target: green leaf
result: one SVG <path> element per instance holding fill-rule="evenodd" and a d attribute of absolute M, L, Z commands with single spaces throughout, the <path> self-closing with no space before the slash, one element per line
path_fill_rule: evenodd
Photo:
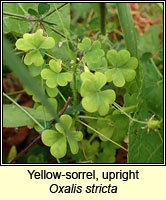
<path fill-rule="evenodd" d="M 50 8 L 50 5 L 47 3 L 39 3 L 38 7 L 38 11 L 39 15 L 42 15 L 48 12 Z"/>
<path fill-rule="evenodd" d="M 51 146 L 50 151 L 52 155 L 56 158 L 61 158 L 65 156 L 66 154 L 67 149 L 67 145 L 66 138 L 62 135 L 60 133 L 56 139 L 56 142 Z"/>
<path fill-rule="evenodd" d="M 86 52 L 87 51 L 90 49 L 91 45 L 91 40 L 88 38 L 84 38 L 82 41 L 82 43 L 79 43 L 78 46 L 79 49 Z"/>
<path fill-rule="evenodd" d="M 68 115 L 65 114 L 61 116 L 60 119 L 62 123 L 66 126 L 66 128 L 70 129 L 70 128 L 72 124 L 72 118 Z M 56 122 L 55 127 L 57 130 L 59 132 L 63 134 L 65 134 L 65 132 L 61 125 L 59 124 L 61 123 L 57 123 Z"/>
<path fill-rule="evenodd" d="M 68 137 L 67 139 L 70 147 L 70 149 L 72 153 L 73 154 L 77 154 L 79 150 L 79 147 L 77 142 L 75 138 Z"/>
<path fill-rule="evenodd" d="M 89 95 L 83 98 L 82 101 L 82 105 L 84 109 L 91 113 L 96 112 L 98 110 L 99 104 L 100 103 L 98 97 L 98 95 L 96 94 L 91 94 L 93 95 Z"/>
<path fill-rule="evenodd" d="M 107 61 L 105 57 L 102 57 L 100 61 L 98 62 L 92 63 L 94 62 L 87 62 L 87 65 L 90 70 L 97 70 L 103 68 L 107 68 Z"/>
<path fill-rule="evenodd" d="M 34 65 L 39 67 L 43 65 L 44 61 L 43 57 L 42 56 L 38 50 L 33 50 L 35 51 L 32 51 L 26 54 L 25 59 L 24 57 L 24 62 L 27 66 L 28 65 L 34 64 Z"/>
<path fill-rule="evenodd" d="M 116 97 L 115 93 L 113 90 L 109 90 L 101 91 L 100 90 L 106 83 L 106 78 L 104 74 L 100 72 L 95 72 L 95 74 L 94 74 L 90 72 L 85 72 L 81 74 L 81 78 L 83 82 L 81 86 L 80 92 L 82 97 L 83 97 L 82 101 L 82 105 L 85 110 L 91 113 L 98 111 L 100 115 L 104 116 L 105 115 L 108 113 L 109 109 L 109 105 L 113 103 L 115 101 L 115 97 Z"/>
<path fill-rule="evenodd" d="M 34 9 L 30 8 L 29 7 L 28 12 L 29 14 L 33 16 L 37 16 L 38 14 Z"/>
<path fill-rule="evenodd" d="M 17 153 L 17 150 L 15 145 L 13 145 L 10 149 L 10 150 L 8 154 L 7 161 L 9 162 L 16 157 Z"/>
<path fill-rule="evenodd" d="M 18 106 L 5 104 L 3 106 L 3 127 L 14 127 L 27 126 L 31 125 L 31 127 L 34 123 L 31 118 L 27 115 L 21 110 L 17 107 Z M 32 108 L 24 107 L 23 107 L 26 111 L 32 115 L 36 120 L 42 120 L 46 119 L 46 121 L 49 121 L 53 119 L 53 117 L 49 114 L 45 113 L 47 114 L 44 116 L 43 111 L 39 111 Z"/>
<path fill-rule="evenodd" d="M 77 140 L 75 141 L 81 141 L 83 138 L 83 133 L 80 131 L 72 131 L 73 134 L 75 139 Z"/>
<path fill-rule="evenodd" d="M 92 52 L 92 50 L 86 53 L 84 57 L 87 62 L 95 63 L 99 61 L 101 60 L 99 59 L 103 56 L 104 56 L 105 53 L 104 52 L 102 49 L 94 49 Z"/>
<path fill-rule="evenodd" d="M 58 133 L 54 130 L 50 130 L 52 129 L 48 130 L 44 130 L 42 133 L 41 137 L 42 141 L 45 145 L 50 147 L 51 146 L 56 142 L 59 135 L 59 133 Z"/>
<path fill-rule="evenodd" d="M 119 13 L 120 23 L 123 33 L 126 45 L 126 46 L 128 50 L 131 54 L 132 56 L 137 57 L 137 41 L 135 31 L 134 25 L 130 11 L 128 7 L 127 3 L 117 3 L 118 13 Z"/>
<path fill-rule="evenodd" d="M 46 90 L 49 97 L 56 97 L 57 96 L 59 92 L 57 88 L 50 88 L 46 86 Z"/>
<path fill-rule="evenodd" d="M 56 61 L 52 59 L 49 61 L 49 65 L 52 70 L 57 73 L 61 72 L 62 68 L 61 66 L 62 62 L 63 61 L 59 59 Z"/>
<path fill-rule="evenodd" d="M 54 98 L 48 98 L 48 100 L 51 105 L 55 110 L 56 112 L 57 110 L 58 104 L 56 99 Z M 38 111 L 44 111 L 43 116 L 44 119 L 45 114 L 49 116 L 50 115 L 46 108 L 44 106 L 40 105 L 35 109 Z"/>
<path fill-rule="evenodd" d="M 27 33 L 23 35 L 23 38 L 17 40 L 16 45 L 17 49 L 25 51 L 32 50 L 34 50 L 27 53 L 24 59 L 24 63 L 27 65 L 31 65 L 33 62 L 35 66 L 41 66 L 44 62 L 44 61 L 39 49 L 49 49 L 54 47 L 55 43 L 54 39 L 50 37 L 45 37 L 42 35 L 44 30 L 40 29 L 36 31 L 36 33 L 29 34 Z"/>
<path fill-rule="evenodd" d="M 43 69 L 41 72 L 41 76 L 45 81 L 46 79 L 46 85 L 51 88 L 55 88 L 58 85 L 62 86 L 66 86 L 68 83 L 68 82 L 72 81 L 73 77 L 71 73 L 67 72 L 56 73 L 55 70 L 55 65 L 51 65 L 52 68 L 54 68 L 54 71 L 53 71 L 49 69 Z M 58 70 L 57 68 L 56 72 Z M 53 62 L 52 64 L 54 64 Z"/>
<path fill-rule="evenodd" d="M 110 69 L 106 70 L 105 74 L 107 78 L 108 83 L 109 82 L 113 81 L 114 85 L 118 87 L 122 87 L 124 86 L 126 81 L 128 82 L 132 81 L 136 77 L 136 73 L 135 69 L 137 68 L 138 64 L 138 62 L 136 58 L 134 57 L 130 57 L 130 53 L 126 50 L 120 50 L 117 54 L 117 51 L 115 50 L 109 50 L 107 53 L 107 57 L 111 66 L 108 67 L 112 69 Z"/>

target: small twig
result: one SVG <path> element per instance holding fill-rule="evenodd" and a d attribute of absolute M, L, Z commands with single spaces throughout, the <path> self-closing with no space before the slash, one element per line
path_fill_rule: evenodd
<path fill-rule="evenodd" d="M 66 38 L 64 34 L 60 32 L 53 27 L 48 25 L 45 23 L 43 23 L 45 27 L 47 27 L 53 31 L 58 34 L 64 38 Z"/>
<path fill-rule="evenodd" d="M 59 114 L 60 116 L 63 115 L 63 114 L 66 110 L 69 104 L 70 104 L 71 98 L 72 97 L 68 97 L 67 101 L 63 108 L 60 112 Z"/>
<path fill-rule="evenodd" d="M 14 162 L 25 153 L 31 148 L 31 146 L 39 141 L 41 137 L 41 135 L 40 135 L 36 137 L 25 149 L 18 154 L 17 155 L 15 158 L 10 161 L 10 163 L 13 163 Z"/>
<path fill-rule="evenodd" d="M 3 15 L 5 15 L 10 16 L 15 18 L 22 19 L 28 21 L 35 21 L 38 20 L 31 17 L 25 17 L 25 16 L 13 13 L 5 12 L 4 10 Z"/>
<path fill-rule="evenodd" d="M 19 158 L 31 148 L 33 144 L 37 143 L 41 138 L 41 134 L 35 138 L 26 148 L 22 151 L 12 160 L 9 162 L 12 163 L 14 162 Z M 66 110 L 71 100 L 71 97 L 68 97 L 68 99 L 62 110 L 61 110 L 59 114 L 60 116 L 63 115 L 63 114 Z M 56 121 L 55 122 L 56 124 Z"/>

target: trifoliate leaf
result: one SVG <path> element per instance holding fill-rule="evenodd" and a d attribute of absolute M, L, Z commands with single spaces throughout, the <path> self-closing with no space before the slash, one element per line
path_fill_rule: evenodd
<path fill-rule="evenodd" d="M 87 63 L 92 63 L 90 64 L 91 66 L 96 63 L 101 62 L 101 58 L 105 55 L 105 52 L 101 49 L 101 45 L 100 41 L 97 40 L 93 42 L 92 47 L 91 44 L 91 40 L 88 38 L 84 38 L 82 42 L 82 43 L 79 44 L 78 47 L 80 50 L 84 51 L 84 58 Z"/>
<path fill-rule="evenodd" d="M 115 50 L 109 50 L 107 53 L 107 57 L 110 64 L 109 68 L 111 68 L 112 69 L 108 69 L 105 73 L 108 82 L 109 82 L 113 81 L 114 85 L 118 87 L 122 87 L 124 86 L 126 81 L 129 82 L 133 80 L 135 78 L 136 74 L 135 69 L 137 68 L 138 64 L 138 60 L 134 57 L 130 57 L 130 53 L 126 50 L 122 50 L 118 52 Z"/>
<path fill-rule="evenodd" d="M 109 105 L 113 103 L 115 100 L 116 96 L 114 91 L 113 90 L 109 90 L 101 91 L 101 89 L 106 83 L 106 78 L 104 74 L 100 72 L 95 72 L 95 74 L 94 74 L 90 72 L 85 72 L 81 74 L 81 78 L 83 82 L 80 91 L 82 97 L 83 97 L 82 101 L 82 105 L 85 110 L 91 113 L 98 111 L 100 115 L 104 116 L 105 115 L 108 113 L 109 109 Z"/>
<path fill-rule="evenodd" d="M 41 66 L 44 62 L 44 61 L 40 52 L 40 49 L 50 49 L 54 47 L 55 46 L 55 42 L 53 38 L 51 37 L 44 37 L 43 35 L 43 31 L 44 30 L 40 29 L 35 32 L 37 33 L 28 34 L 30 33 L 26 33 L 22 36 L 24 37 L 17 40 L 15 46 L 16 44 L 17 49 L 25 51 L 34 50 L 29 52 L 28 52 L 26 56 L 25 57 L 24 61 L 26 65 L 31 65 L 33 62 L 35 66 Z"/>
<path fill-rule="evenodd" d="M 47 146 L 51 147 L 50 150 L 51 154 L 55 157 L 57 158 L 61 158 L 65 156 L 67 149 L 67 143 L 68 141 L 72 154 L 74 154 L 78 153 L 79 149 L 78 141 L 82 140 L 83 136 L 82 132 L 78 131 L 75 131 L 74 127 L 72 124 L 72 118 L 68 115 L 62 115 L 60 118 L 61 122 L 63 123 L 66 128 L 70 130 L 70 131 L 66 136 L 65 132 L 60 123 L 56 123 L 55 126 L 56 130 L 44 130 L 42 133 L 42 142 Z"/>
<path fill-rule="evenodd" d="M 51 63 L 50 69 L 46 68 L 48 69 L 43 69 L 41 72 L 41 76 L 45 81 L 46 79 L 46 85 L 50 88 L 54 88 L 58 85 L 61 86 L 65 86 L 69 83 L 68 82 L 72 81 L 73 77 L 71 73 L 67 72 L 63 72 L 59 73 L 58 70 L 59 72 L 59 67 L 56 62 L 56 65 L 54 61 L 54 59 Z"/>

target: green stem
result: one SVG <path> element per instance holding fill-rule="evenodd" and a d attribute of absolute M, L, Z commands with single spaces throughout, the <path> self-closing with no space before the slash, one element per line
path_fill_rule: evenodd
<path fill-rule="evenodd" d="M 161 78 L 163 79 L 163 76 L 158 69 L 153 59 L 151 58 L 150 57 L 150 61 L 155 70 L 160 77 Z"/>
<path fill-rule="evenodd" d="M 47 124 L 46 126 L 46 118 L 45 107 L 43 105 L 42 107 L 44 118 L 44 126 L 46 129 Z M 45 80 L 41 79 L 41 84 L 44 95 L 45 94 L 44 81 Z"/>
<path fill-rule="evenodd" d="M 98 120 L 102 120 L 111 122 L 111 120 L 109 119 L 96 117 L 89 116 L 85 116 L 79 115 L 78 118 L 91 119 Z"/>
<path fill-rule="evenodd" d="M 77 86 L 76 77 L 76 73 L 77 65 L 74 66 L 73 80 L 73 94 L 74 104 L 76 107 L 77 103 Z"/>
<path fill-rule="evenodd" d="M 4 10 L 3 15 L 5 15 L 13 17 L 20 19 L 22 19 L 28 21 L 37 21 L 37 20 L 31 17 L 25 17 L 25 16 L 13 13 L 10 13 L 5 11 Z"/>
<path fill-rule="evenodd" d="M 123 150 L 128 151 L 126 148 L 112 140 L 104 135 L 98 131 L 96 130 L 92 127 L 80 120 L 76 120 L 82 124 L 96 133 L 100 135 L 115 145 L 123 149 Z"/>
<path fill-rule="evenodd" d="M 90 138 L 88 142 L 90 144 L 94 139 L 96 137 L 96 133 L 94 133 Z"/>
<path fill-rule="evenodd" d="M 115 102 L 113 104 L 115 107 L 116 108 L 122 113 L 127 116 L 130 120 L 138 123 L 147 125 L 147 122 L 141 121 L 138 120 L 131 117 L 130 115 L 123 111 L 121 107 Z"/>
<path fill-rule="evenodd" d="M 53 27 L 48 25 L 49 24 L 43 23 L 45 27 L 46 27 L 52 30 L 56 33 L 63 37 L 64 38 L 66 38 L 64 34 L 60 32 Z"/>
<path fill-rule="evenodd" d="M 44 129 L 44 128 L 33 116 L 29 113 L 21 106 L 15 101 L 5 93 L 3 91 L 3 96 L 4 96 L 8 99 L 13 103 L 21 110 L 28 116 L 42 129 Z"/>
<path fill-rule="evenodd" d="M 6 94 L 10 96 L 11 96 L 23 93 L 25 92 L 25 89 L 22 90 L 9 93 Z"/>
<path fill-rule="evenodd" d="M 61 97 L 64 101 L 66 104 L 67 101 L 63 95 L 57 87 L 58 91 L 58 93 L 59 93 Z"/>

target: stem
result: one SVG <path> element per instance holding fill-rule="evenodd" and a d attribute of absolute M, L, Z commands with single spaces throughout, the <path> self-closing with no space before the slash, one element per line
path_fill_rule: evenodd
<path fill-rule="evenodd" d="M 11 16 L 16 18 L 21 19 L 28 21 L 37 21 L 37 20 L 31 17 L 25 17 L 25 16 L 13 13 L 10 13 L 5 11 L 4 10 L 3 15 Z"/>
<path fill-rule="evenodd" d="M 94 139 L 96 137 L 96 133 L 94 133 L 90 138 L 88 142 L 90 144 Z"/>
<path fill-rule="evenodd" d="M 10 100 L 12 102 L 21 110 L 28 116 L 42 129 L 44 129 L 44 128 L 33 116 L 29 113 L 21 106 L 15 101 L 11 98 L 5 93 L 3 91 L 3 96 L 4 96 Z"/>
<path fill-rule="evenodd" d="M 43 105 L 42 107 L 44 118 L 44 126 L 46 129 L 47 124 L 46 126 L 46 118 L 45 109 Z M 45 94 L 44 81 L 45 80 L 41 79 L 41 84 L 44 95 Z"/>
<path fill-rule="evenodd" d="M 125 112 L 124 112 L 120 106 L 115 102 L 113 104 L 118 110 L 129 118 L 129 119 L 138 123 L 147 125 L 147 122 L 141 121 L 138 120 L 133 118 Z"/>
<path fill-rule="evenodd" d="M 101 32 L 104 36 L 106 33 L 106 3 L 102 3 L 98 4 L 100 5 L 100 22 L 101 24 L 100 23 L 101 28 Z"/>
<path fill-rule="evenodd" d="M 160 77 L 161 78 L 163 79 L 163 76 L 158 69 L 152 58 L 150 58 L 150 61 L 154 68 L 157 73 Z"/>
<path fill-rule="evenodd" d="M 24 88 L 23 90 L 13 92 L 9 93 L 6 94 L 10 96 L 20 94 L 25 92 Z"/>
<path fill-rule="evenodd" d="M 61 110 L 59 114 L 60 116 L 65 112 L 67 108 L 70 103 L 71 99 L 71 97 L 68 97 L 68 99 L 62 110 Z"/>
<path fill-rule="evenodd" d="M 77 86 L 76 77 L 76 73 L 77 65 L 74 66 L 73 80 L 73 92 L 74 104 L 76 107 L 77 103 Z"/>
<path fill-rule="evenodd" d="M 31 148 L 31 146 L 39 141 L 41 137 L 41 135 L 38 135 L 25 149 L 18 154 L 17 155 L 15 158 L 10 161 L 10 163 L 13 163 L 14 162 L 19 158 Z"/>
<path fill-rule="evenodd" d="M 97 120 L 102 120 L 111 122 L 111 120 L 104 118 L 95 117 L 89 116 L 85 116 L 79 115 L 78 118 L 92 119 Z"/>
<path fill-rule="evenodd" d="M 100 135 L 115 145 L 119 147 L 128 152 L 128 150 L 124 147 L 112 140 L 104 135 L 98 131 L 96 130 L 92 127 L 80 120 L 76 120 L 82 124 L 96 133 Z"/>
<path fill-rule="evenodd" d="M 52 14 L 56 11 L 60 9 L 69 3 L 65 3 L 63 4 L 57 8 L 56 8 L 48 13 L 44 16 L 41 18 L 39 19 L 41 20 L 45 19 L 47 17 Z"/>
<path fill-rule="evenodd" d="M 60 32 L 53 27 L 48 25 L 49 24 L 43 23 L 45 27 L 47 27 L 52 30 L 56 33 L 63 37 L 64 38 L 66 38 L 64 34 Z"/>
<path fill-rule="evenodd" d="M 58 88 L 57 88 L 59 93 L 61 97 L 64 101 L 66 104 L 67 101 Z"/>

